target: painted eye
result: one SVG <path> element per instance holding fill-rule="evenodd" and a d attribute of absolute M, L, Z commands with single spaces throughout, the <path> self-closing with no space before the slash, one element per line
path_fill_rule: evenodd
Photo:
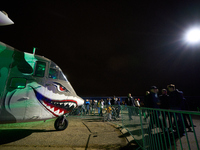
<path fill-rule="evenodd" d="M 60 91 L 65 91 L 66 89 L 66 88 L 60 85 L 59 87 Z"/>
<path fill-rule="evenodd" d="M 63 86 L 59 83 L 55 82 L 54 81 L 54 86 L 58 88 L 56 89 L 61 92 L 67 92 L 68 90 Z"/>

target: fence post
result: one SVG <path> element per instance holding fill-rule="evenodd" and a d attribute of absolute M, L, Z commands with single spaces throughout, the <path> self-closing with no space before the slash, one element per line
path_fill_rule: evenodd
<path fill-rule="evenodd" d="M 143 149 L 145 149 L 146 145 L 144 135 L 143 125 L 142 116 L 142 112 L 140 108 L 139 111 L 140 119 L 141 129 L 142 137 L 143 145 Z"/>

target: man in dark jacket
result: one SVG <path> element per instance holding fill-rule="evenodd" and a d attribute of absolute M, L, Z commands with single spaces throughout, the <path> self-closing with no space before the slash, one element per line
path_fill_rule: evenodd
<path fill-rule="evenodd" d="M 158 88 L 155 86 L 151 86 L 150 90 L 150 94 L 147 96 L 147 100 L 145 106 L 145 107 L 154 108 L 160 108 L 160 102 L 159 98 L 157 94 L 158 92 Z"/>
<path fill-rule="evenodd" d="M 131 116 L 133 115 L 133 110 L 134 110 L 134 108 L 132 108 L 132 107 L 135 107 L 134 98 L 131 96 L 131 93 L 129 93 L 125 101 L 125 105 L 127 105 L 128 106 L 128 115 L 129 115 L 129 120 L 132 120 Z M 131 107 L 131 106 L 133 106 Z"/>
<path fill-rule="evenodd" d="M 114 95 L 113 97 L 110 102 L 111 102 L 111 105 L 116 105 L 116 99 Z"/>
<path fill-rule="evenodd" d="M 160 102 L 161 103 L 160 108 L 163 109 L 169 109 L 169 95 L 167 94 L 167 90 L 166 89 L 162 89 L 162 95 L 159 96 Z M 161 112 L 162 116 L 162 118 L 163 124 L 166 129 L 167 126 L 166 117 L 166 115 L 168 119 L 168 123 L 169 121 L 170 123 L 168 113 L 166 112 Z"/>
<path fill-rule="evenodd" d="M 125 104 L 128 106 L 134 106 L 135 108 L 134 99 L 131 95 L 131 93 L 129 93 L 125 101 Z"/>
<path fill-rule="evenodd" d="M 158 88 L 155 86 L 151 86 L 150 90 L 150 94 L 148 95 L 146 103 L 145 102 L 145 107 L 159 109 L 160 107 L 160 102 L 159 98 L 157 94 L 158 92 Z M 148 113 L 149 117 L 150 115 L 150 120 L 148 130 L 148 132 L 152 133 L 151 132 L 151 131 L 154 127 L 154 123 L 157 127 L 162 127 L 161 125 L 161 121 L 159 117 L 160 115 L 159 111 L 155 110 L 149 110 Z"/>
<path fill-rule="evenodd" d="M 175 89 L 175 85 L 171 84 L 167 86 L 169 93 L 169 106 L 171 110 L 181 110 L 182 107 L 184 103 L 184 100 L 182 92 L 181 92 L 177 89 Z M 180 135 L 184 135 L 184 132 L 183 121 L 180 113 L 176 114 L 177 119 L 178 117 L 177 123 L 179 124 L 179 128 L 176 129 L 180 129 L 179 130 Z"/>
<path fill-rule="evenodd" d="M 169 93 L 169 102 L 170 106 L 169 104 L 170 109 L 175 110 L 181 110 L 181 108 L 184 102 L 183 100 L 183 96 L 182 92 L 181 92 L 177 89 L 175 89 L 175 85 L 171 84 L 167 86 Z"/>

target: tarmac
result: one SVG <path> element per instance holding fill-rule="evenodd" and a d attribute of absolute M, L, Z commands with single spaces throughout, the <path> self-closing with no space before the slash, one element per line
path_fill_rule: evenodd
<path fill-rule="evenodd" d="M 54 123 L 55 119 L 45 121 L 29 122 L 25 123 L 5 124 L 0 124 L 0 150 L 47 150 L 45 149 L 52 150 L 111 150 L 132 150 L 141 149 L 130 134 L 126 129 L 121 127 L 122 125 L 120 120 L 116 121 L 108 122 L 104 122 L 103 117 L 95 116 L 86 116 L 82 117 L 74 116 L 67 117 L 69 124 L 67 128 L 63 131 L 56 131 L 54 128 Z M 187 132 L 187 136 L 181 138 L 183 149 L 188 149 L 187 141 L 187 137 L 190 139 L 190 148 L 193 150 L 197 150 L 196 146 L 195 141 L 192 137 L 194 136 L 193 132 Z M 199 116 L 193 116 L 193 123 L 197 126 L 195 127 L 196 135 L 199 142 L 200 136 L 200 125 Z M 176 148 L 172 145 L 172 149 L 177 149 L 181 149 L 179 140 L 177 140 Z M 137 128 L 131 129 L 130 127 L 131 133 Z"/>
<path fill-rule="evenodd" d="M 83 118 L 79 117 L 67 117 L 69 124 L 67 128 L 63 131 L 56 131 L 54 128 L 54 123 L 55 119 L 52 119 L 45 122 L 43 121 L 9 124 L 0 124 L 0 150 L 37 150 L 47 150 L 45 149 L 52 150 L 104 150 L 111 149 L 115 150 L 122 149 L 136 149 L 138 146 L 135 144 L 130 144 L 128 139 L 124 135 L 127 131 L 114 124 L 110 122 L 104 122 L 101 117 L 87 117 Z"/>

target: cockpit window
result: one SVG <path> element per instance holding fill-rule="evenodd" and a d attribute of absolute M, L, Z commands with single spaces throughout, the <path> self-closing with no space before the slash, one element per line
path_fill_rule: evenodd
<path fill-rule="evenodd" d="M 34 75 L 38 77 L 44 77 L 45 74 L 46 64 L 47 63 L 38 61 L 36 63 L 36 67 Z"/>
<path fill-rule="evenodd" d="M 58 79 L 59 78 L 58 75 L 59 74 L 58 70 L 51 68 L 50 67 L 49 74 L 49 78 Z"/>
<path fill-rule="evenodd" d="M 67 79 L 60 68 L 53 62 L 51 62 L 49 72 L 49 78 L 56 79 L 64 80 L 67 81 Z"/>
<path fill-rule="evenodd" d="M 64 75 L 62 71 L 60 71 L 59 78 L 60 80 L 64 80 L 67 81 L 67 79 L 65 75 Z"/>

